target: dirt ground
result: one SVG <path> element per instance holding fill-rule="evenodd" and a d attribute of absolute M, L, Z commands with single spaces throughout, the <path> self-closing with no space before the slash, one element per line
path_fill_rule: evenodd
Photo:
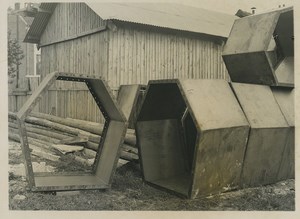
<path fill-rule="evenodd" d="M 24 174 L 24 167 L 22 163 L 22 157 L 19 143 L 9 142 L 9 164 L 10 168 L 9 177 L 9 210 L 97 210 L 127 210 L 129 211 L 142 210 L 154 211 L 159 210 L 191 211 L 201 211 L 205 210 L 216 211 L 220 210 L 241 211 L 251 211 L 255 210 L 272 211 L 295 211 L 295 184 L 293 179 L 282 181 L 272 185 L 229 192 L 212 196 L 205 198 L 190 200 L 180 198 L 172 194 L 154 188 L 143 182 L 139 165 L 130 162 L 118 168 L 114 176 L 112 188 L 108 190 L 86 190 L 71 192 L 60 192 L 56 193 L 44 192 L 33 192 L 29 191 Z M 73 159 L 71 155 L 64 155 L 61 162 L 43 161 L 39 158 L 33 156 L 34 167 L 46 171 L 57 171 L 88 170 L 88 166 L 84 166 Z"/>

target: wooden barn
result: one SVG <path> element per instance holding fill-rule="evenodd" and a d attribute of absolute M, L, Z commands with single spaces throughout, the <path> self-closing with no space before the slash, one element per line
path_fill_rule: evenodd
<path fill-rule="evenodd" d="M 116 94 L 120 85 L 127 84 L 147 84 L 148 80 L 155 79 L 190 78 L 220 78 L 230 80 L 221 56 L 223 46 L 230 32 L 235 17 L 230 15 L 187 6 L 168 3 L 42 3 L 38 12 L 25 38 L 25 42 L 37 44 L 41 51 L 41 80 L 50 72 L 57 71 L 70 72 L 80 74 L 96 74 L 103 77 Z M 75 118 L 94 121 L 101 121 L 101 116 L 86 87 L 78 83 L 66 82 L 56 82 L 42 101 L 39 106 L 41 112 L 54 114 L 58 116 Z"/>

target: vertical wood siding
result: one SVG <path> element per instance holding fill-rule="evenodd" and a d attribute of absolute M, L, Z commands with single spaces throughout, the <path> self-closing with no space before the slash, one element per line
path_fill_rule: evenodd
<path fill-rule="evenodd" d="M 49 43 L 58 40 L 62 39 L 82 33 L 105 25 L 107 23 L 101 19 L 97 14 L 84 3 L 59 3 L 56 7 L 46 27 L 40 40 L 40 44 Z"/>
<path fill-rule="evenodd" d="M 118 28 L 116 32 L 109 31 L 109 60 L 108 77 L 113 87 L 117 87 L 122 84 L 131 84 L 138 83 L 147 84 L 149 80 L 156 79 L 188 78 L 190 79 L 209 78 L 229 80 L 226 68 L 221 56 L 223 46 L 212 41 L 194 37 L 181 36 L 173 34 L 161 33 L 135 29 L 131 28 Z"/>
<path fill-rule="evenodd" d="M 229 80 L 227 72 L 221 56 L 222 45 L 206 38 L 191 36 L 184 34 L 177 34 L 163 33 L 132 28 L 133 27 L 118 27 L 116 31 L 109 30 L 76 39 L 42 47 L 42 62 L 41 66 L 42 78 L 47 74 L 54 71 L 60 71 L 84 74 L 96 74 L 102 76 L 114 91 L 116 96 L 118 88 L 121 84 L 147 84 L 148 80 L 157 79 L 189 78 L 193 79 L 204 78 L 217 78 Z M 86 87 L 77 83 L 59 81 L 51 88 L 43 99 L 40 105 L 40 111 L 55 114 L 59 116 L 75 118 L 93 121 L 103 121 L 102 117 Z M 103 25 L 102 20 L 84 4 L 78 3 L 64 3 L 57 6 L 42 37 L 42 44 L 92 29 L 99 25 Z"/>
<path fill-rule="evenodd" d="M 80 74 L 85 74 L 89 75 L 94 74 L 101 76 L 103 79 L 107 79 L 107 48 L 108 50 L 107 32 L 101 32 L 89 36 L 83 37 L 79 39 L 51 45 L 50 46 L 42 47 L 41 56 L 41 75 L 42 79 L 49 73 L 54 71 L 69 72 Z M 54 114 L 58 116 L 75 118 L 94 121 L 103 121 L 100 112 L 97 107 L 85 84 L 77 82 L 73 82 L 57 81 L 49 90 L 43 99 L 40 108 L 41 112 Z"/>

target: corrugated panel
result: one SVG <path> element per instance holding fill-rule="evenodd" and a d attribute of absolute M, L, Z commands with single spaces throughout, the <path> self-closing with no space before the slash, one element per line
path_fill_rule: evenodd
<path fill-rule="evenodd" d="M 130 22 L 150 25 L 154 26 L 174 29 L 206 34 L 210 35 L 219 36 L 227 38 L 229 35 L 231 28 L 236 17 L 231 15 L 221 13 L 183 5 L 171 3 L 94 3 L 85 3 L 91 8 L 104 20 L 118 20 Z"/>
<path fill-rule="evenodd" d="M 58 3 L 43 3 L 40 5 L 40 9 L 50 12 L 48 13 L 42 12 L 38 12 L 29 29 L 25 37 L 24 42 L 33 43 L 39 43 L 39 40 L 41 35 L 46 27 L 49 20 L 57 4 Z"/>
<path fill-rule="evenodd" d="M 208 34 L 227 38 L 235 18 L 234 16 L 202 9 L 170 3 L 92 3 L 42 3 L 40 7 L 44 10 L 51 12 L 51 14 L 39 12 L 36 16 L 23 42 L 38 43 L 43 33 L 56 6 L 59 6 L 55 13 L 60 13 L 59 19 L 55 20 L 54 24 L 47 29 L 52 32 L 53 36 L 61 36 L 61 37 L 77 33 L 76 31 L 81 32 L 98 26 L 101 19 L 106 20 L 117 20 L 148 25 L 185 31 Z M 53 29 L 60 21 L 65 24 L 64 28 L 60 25 L 61 29 Z M 90 10 L 87 6 L 88 5 L 93 10 Z M 71 11 L 71 14 L 66 13 Z M 83 23 L 86 25 L 79 25 Z M 73 27 L 77 27 L 72 30 Z"/>

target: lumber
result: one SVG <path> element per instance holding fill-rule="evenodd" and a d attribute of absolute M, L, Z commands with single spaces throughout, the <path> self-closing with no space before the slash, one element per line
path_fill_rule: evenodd
<path fill-rule="evenodd" d="M 63 144 L 53 144 L 53 148 L 54 148 L 60 152 L 60 153 L 65 154 L 74 152 L 78 151 L 82 151 L 84 148 L 83 146 L 73 145 L 72 146 Z"/>
<path fill-rule="evenodd" d="M 139 157 L 138 156 L 138 155 L 130 153 L 125 151 L 121 151 L 120 156 L 122 159 L 130 161 L 138 162 Z"/>
<path fill-rule="evenodd" d="M 60 156 L 55 155 L 50 149 L 50 147 L 45 144 L 42 143 L 35 140 L 31 138 L 28 138 L 29 148 L 33 150 L 30 152 L 34 155 L 47 159 L 53 161 L 58 161 L 60 157 Z M 9 133 L 9 139 L 13 140 L 17 142 L 20 142 L 20 138 L 18 134 L 13 134 L 11 130 Z"/>
<path fill-rule="evenodd" d="M 132 153 L 138 155 L 138 149 L 130 145 L 128 145 L 124 143 L 122 146 L 122 148 L 124 151 Z"/>
<path fill-rule="evenodd" d="M 96 152 L 93 150 L 86 148 L 84 148 L 83 153 L 90 158 L 95 158 L 96 156 Z"/>
<path fill-rule="evenodd" d="M 63 134 L 53 130 L 49 129 L 45 127 L 36 126 L 27 123 L 26 126 L 26 131 L 46 136 L 57 139 L 62 139 L 70 137 L 71 136 L 67 134 Z M 9 124 L 8 126 L 12 128 L 18 129 L 18 125 L 17 124 L 13 122 L 9 122 Z"/>
<path fill-rule="evenodd" d="M 100 136 L 103 130 L 103 124 L 82 120 L 67 118 L 63 118 L 51 115 L 36 112 L 32 112 L 25 120 L 26 122 L 31 124 L 38 125 L 56 130 L 64 133 L 65 134 L 74 135 L 84 137 L 82 136 L 88 137 L 88 140 L 94 143 L 98 144 L 100 140 Z M 136 137 L 133 129 L 128 129 L 124 139 L 125 143 L 136 147 Z M 16 114 L 10 111 L 8 115 L 10 119 L 11 118 L 16 119 Z"/>
<path fill-rule="evenodd" d="M 84 137 L 75 136 L 71 137 L 68 137 L 63 139 L 59 142 L 60 144 L 75 145 L 84 145 L 88 142 L 88 138 Z"/>
<path fill-rule="evenodd" d="M 94 159 L 86 159 L 76 155 L 73 155 L 74 159 L 78 162 L 84 165 L 90 166 L 93 165 L 94 161 Z"/>
<path fill-rule="evenodd" d="M 69 126 L 75 128 L 81 127 L 79 128 L 85 131 L 98 135 L 101 135 L 102 133 L 103 128 L 103 124 L 85 121 L 86 120 L 79 120 L 68 118 L 63 118 L 47 114 L 40 113 L 36 112 L 32 112 L 30 115 L 35 117 L 48 120 L 52 122 L 58 123 Z"/>
<path fill-rule="evenodd" d="M 28 140 L 29 144 L 39 144 L 40 147 L 53 148 L 53 144 L 80 145 L 85 147 L 86 154 L 91 157 L 96 155 L 95 154 L 98 149 L 101 136 L 95 134 L 86 131 L 87 130 L 92 131 L 96 126 L 100 127 L 98 123 L 90 122 L 86 121 L 67 118 L 65 119 L 58 117 L 50 115 L 39 113 L 33 113 L 25 119 L 26 123 L 26 127 Z M 126 137 L 122 146 L 121 153 L 120 157 L 130 161 L 138 159 L 138 150 L 135 145 L 136 143 L 136 138 L 134 134 L 134 130 L 130 130 L 126 135 Z M 8 116 L 10 121 L 8 126 L 12 129 L 11 132 L 10 139 L 14 140 L 18 140 L 18 126 L 16 123 L 16 115 L 10 111 Z M 65 124 L 70 124 L 74 126 L 73 128 Z M 76 124 L 80 128 L 75 127 Z M 86 128 L 90 126 L 93 128 Z M 85 130 L 80 129 L 84 127 Z M 51 121 L 47 120 L 51 118 Z M 99 131 L 96 133 L 100 133 Z"/>
<path fill-rule="evenodd" d="M 39 150 L 35 149 L 30 153 L 32 154 L 39 157 L 44 158 L 48 160 L 55 161 L 59 161 L 60 157 L 60 156 L 55 155 L 44 151 L 43 150 Z M 32 145 L 30 145 L 30 148 L 32 148 Z"/>

